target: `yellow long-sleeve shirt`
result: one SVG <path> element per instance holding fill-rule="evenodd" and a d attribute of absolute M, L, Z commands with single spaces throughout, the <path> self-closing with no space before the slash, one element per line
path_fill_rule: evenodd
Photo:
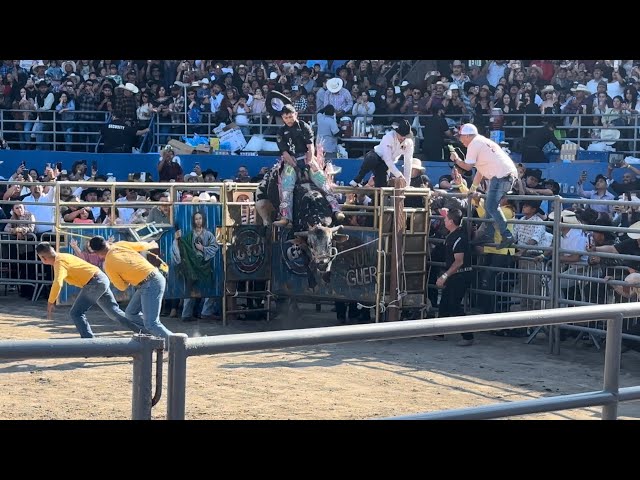
<path fill-rule="evenodd" d="M 148 250 L 152 248 L 149 243 L 137 242 L 129 242 L 121 241 L 113 244 L 112 247 L 105 257 L 104 269 L 114 286 L 123 292 L 131 285 L 136 286 L 151 274 L 156 268 L 137 252 Z"/>
<path fill-rule="evenodd" d="M 498 249 L 492 246 L 484 246 L 484 253 L 492 253 L 506 255 L 515 255 L 515 248 L 508 248 Z M 509 207 L 501 206 L 500 209 L 503 213 L 507 221 L 515 217 L 515 212 Z M 476 208 L 479 217 L 482 218 L 485 216 L 484 199 L 481 199 L 479 204 Z M 501 243 L 502 239 L 502 234 L 495 229 L 494 232 L 494 243 Z M 508 224 L 507 229 L 511 232 L 513 232 L 514 224 Z"/>
<path fill-rule="evenodd" d="M 58 253 L 53 266 L 54 270 L 54 278 L 48 301 L 52 303 L 56 302 L 61 290 L 63 284 L 65 280 L 69 284 L 81 288 L 85 286 L 100 269 L 97 267 L 73 255 L 64 253 Z"/>

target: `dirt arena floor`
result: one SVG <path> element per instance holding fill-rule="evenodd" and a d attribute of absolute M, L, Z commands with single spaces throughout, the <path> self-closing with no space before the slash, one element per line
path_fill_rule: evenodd
<path fill-rule="evenodd" d="M 524 339 L 499 337 L 486 333 L 476 334 L 477 343 L 470 347 L 456 347 L 457 336 L 448 337 L 448 341 L 436 342 L 429 338 L 368 342 L 211 356 L 192 357 L 188 361 L 186 419 L 369 419 L 445 409 L 484 405 L 499 402 L 597 390 L 602 387 L 604 352 L 584 342 L 564 341 L 559 356 L 548 355 L 545 335 L 540 335 L 532 345 L 524 345 Z M 129 419 L 131 414 L 132 361 L 126 358 L 0 361 L 0 419 Z M 0 339 L 36 339 L 77 338 L 76 330 L 68 318 L 68 307 L 57 307 L 53 321 L 46 320 L 46 301 L 32 303 L 0 291 Z M 225 328 L 218 322 L 183 323 L 176 319 L 162 318 L 165 325 L 173 331 L 197 336 L 337 325 L 335 315 L 326 304 L 318 314 L 311 305 L 305 305 L 296 320 L 282 315 L 268 323 L 263 321 L 236 321 Z M 621 387 L 640 384 L 640 353 L 632 350 L 622 354 Z M 600 419 L 601 407 L 519 417 L 541 419 Z M 99 311 L 90 311 L 90 320 L 98 336 L 128 336 L 127 332 L 114 330 L 115 325 Z M 620 418 L 640 419 L 640 401 L 620 405 Z M 166 367 L 165 363 L 162 399 L 152 412 L 153 419 L 164 419 L 166 415 Z"/>

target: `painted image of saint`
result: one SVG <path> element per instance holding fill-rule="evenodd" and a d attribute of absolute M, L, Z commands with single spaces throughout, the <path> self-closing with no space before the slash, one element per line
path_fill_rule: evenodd
<path fill-rule="evenodd" d="M 181 229 L 176 230 L 172 247 L 172 256 L 178 272 L 184 277 L 186 284 L 186 293 L 193 297 L 201 296 L 193 290 L 202 290 L 213 281 L 212 260 L 215 256 L 219 248 L 214 234 L 206 229 L 206 218 L 201 211 L 195 211 L 192 216 L 191 223 L 191 230 L 184 234 Z"/>

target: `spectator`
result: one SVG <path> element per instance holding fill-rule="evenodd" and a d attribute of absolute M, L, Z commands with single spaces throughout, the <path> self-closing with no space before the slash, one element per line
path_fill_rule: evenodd
<path fill-rule="evenodd" d="M 337 137 L 340 133 L 340 129 L 337 123 L 334 105 L 328 105 L 319 111 L 317 117 L 317 142 L 319 146 L 322 146 L 325 158 L 330 159 L 336 158 L 337 154 Z"/>
<path fill-rule="evenodd" d="M 577 193 L 583 198 L 602 200 L 614 200 L 614 196 L 608 191 L 607 179 L 604 175 L 600 174 L 597 175 L 595 180 L 591 183 L 595 186 L 595 190 L 584 190 L 583 185 L 586 180 L 586 174 L 582 174 L 577 183 L 578 183 Z M 614 210 L 613 205 L 604 205 L 594 204 L 589 206 L 595 211 L 609 214 L 613 214 Z"/>

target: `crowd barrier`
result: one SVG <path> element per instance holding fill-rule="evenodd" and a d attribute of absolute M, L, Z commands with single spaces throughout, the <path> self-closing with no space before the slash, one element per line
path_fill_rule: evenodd
<path fill-rule="evenodd" d="M 117 240 L 155 239 L 158 243 L 160 256 L 170 265 L 167 299 L 202 298 L 220 298 L 224 323 L 249 306 L 269 315 L 273 297 L 284 297 L 307 302 L 338 301 L 355 304 L 370 310 L 376 322 L 413 311 L 424 317 L 438 291 L 434 285 L 441 263 L 431 257 L 432 249 L 443 240 L 432 235 L 430 224 L 441 217 L 425 208 L 393 208 L 398 196 L 393 188 L 356 190 L 370 196 L 373 202 L 369 206 L 344 204 L 343 210 L 348 219 L 342 231 L 350 236 L 347 242 L 338 244 L 330 283 L 318 278 L 311 282 L 306 258 L 293 242 L 293 230 L 265 229 L 255 211 L 254 184 L 218 183 L 91 183 L 95 188 L 109 188 L 115 200 L 120 189 L 135 188 L 141 196 L 134 202 L 89 202 L 63 201 L 60 195 L 61 188 L 87 185 L 82 182 L 60 182 L 53 203 L 36 202 L 40 208 L 47 205 L 52 206 L 54 222 L 36 222 L 52 230 L 19 240 L 4 232 L 0 237 L 0 285 L 26 285 L 34 290 L 30 296 L 34 301 L 51 282 L 51 271 L 37 260 L 34 245 L 41 240 L 51 240 L 61 252 L 74 253 L 70 241 L 75 237 L 81 250 L 90 236 L 99 235 Z M 611 290 L 612 285 L 623 285 L 624 268 L 601 271 L 590 265 L 574 264 L 569 271 L 556 260 L 563 253 L 581 253 L 562 249 L 557 232 L 552 247 L 540 248 L 553 254 L 552 262 L 542 263 L 526 257 L 508 258 L 501 264 L 486 263 L 487 255 L 478 255 L 474 261 L 477 280 L 470 290 L 466 305 L 468 312 L 505 312 L 517 308 L 531 310 L 625 301 Z M 196 212 L 201 214 L 208 229 L 221 247 L 210 253 L 207 281 L 193 282 L 188 280 L 177 254 L 179 250 L 175 237 L 178 227 L 185 236 L 191 231 Z M 140 208 L 148 211 L 165 205 L 167 217 L 163 223 L 147 224 L 143 216 L 137 215 L 139 223 L 106 225 L 65 223 L 59 215 L 60 208 L 77 206 L 108 207 L 111 222 L 115 223 L 115 209 Z M 615 232 L 634 232 L 628 228 L 562 224 L 557 216 L 554 221 L 537 222 L 559 232 L 561 227 Z M 182 191 L 210 191 L 219 197 L 219 202 L 185 203 L 179 201 Z M 166 188 L 171 194 L 168 202 L 149 202 L 142 192 Z M 558 212 L 567 200 L 561 197 L 512 196 L 513 200 L 533 199 L 548 200 Z M 579 199 L 579 203 L 640 207 L 634 203 L 614 201 Z M 430 204 L 431 192 L 425 189 L 411 189 L 404 192 L 404 197 L 419 196 Z M 75 287 L 65 286 L 59 299 L 64 303 L 72 302 L 78 292 Z M 638 261 L 640 257 L 603 253 L 589 253 L 594 257 Z M 350 187 L 336 187 L 336 195 L 349 195 L 355 191 Z M 348 226 L 352 217 L 357 217 L 368 226 Z M 473 218 L 468 205 L 467 223 L 488 221 Z M 118 300 L 126 302 L 131 292 L 118 292 Z M 4 201 L 5 206 L 24 202 L 28 211 L 33 202 Z M 630 331 L 635 329 L 637 321 L 632 319 L 624 325 Z M 614 277 L 605 284 L 604 275 Z M 510 223 L 524 223 L 516 218 Z M 596 324 L 585 328 L 602 328 Z"/>
<path fill-rule="evenodd" d="M 62 121 L 57 113 L 52 112 L 52 120 L 25 120 L 20 117 L 25 111 L 19 110 L 0 110 L 0 130 L 11 149 L 101 152 L 101 130 L 110 120 L 110 112 L 76 112 L 75 115 L 91 115 L 93 120 L 80 120 L 70 119 Z M 602 130 L 617 130 L 620 135 L 615 142 L 616 151 L 635 156 L 638 151 L 640 122 L 637 114 L 620 114 L 622 121 L 613 126 L 594 125 L 594 119 L 604 116 L 595 114 L 563 114 L 553 115 L 558 123 L 557 131 L 560 139 L 575 142 L 586 148 L 591 142 L 599 142 Z M 349 118 L 349 123 L 339 136 L 352 152 L 365 151 L 395 122 L 404 119 L 408 120 L 416 130 L 418 138 L 417 152 L 421 151 L 421 139 L 432 115 L 410 114 L 376 114 L 371 115 L 346 115 L 336 121 L 344 126 L 343 118 Z M 216 137 L 214 130 L 219 126 L 219 118 L 210 112 L 202 112 L 200 123 L 190 123 L 186 114 L 178 120 L 159 117 L 155 113 L 149 122 L 143 123 L 150 129 L 150 133 L 140 138 L 134 147 L 143 152 L 156 151 L 171 140 L 181 140 L 196 134 L 207 137 Z M 501 126 L 495 129 L 504 131 L 504 140 L 515 143 L 540 125 L 550 115 L 538 114 L 503 114 Z M 275 141 L 278 127 L 282 124 L 266 114 L 250 114 L 245 115 L 250 123 L 237 125 L 247 141 L 252 135 L 261 135 L 265 140 Z M 450 126 L 471 121 L 489 131 L 497 120 L 490 114 L 447 115 Z M 313 125 L 317 124 L 317 113 L 299 115 Z M 352 122 L 358 122 L 369 127 L 353 133 L 351 127 Z M 233 122 L 232 118 L 225 120 L 227 124 Z"/>

